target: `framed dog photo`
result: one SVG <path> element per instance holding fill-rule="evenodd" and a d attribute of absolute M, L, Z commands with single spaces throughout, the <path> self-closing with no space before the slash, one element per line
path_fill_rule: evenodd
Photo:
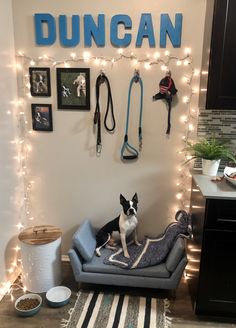
<path fill-rule="evenodd" d="M 50 68 L 34 67 L 29 67 L 30 81 L 30 91 L 32 96 L 39 97 L 47 97 L 51 96 L 51 92 L 50 75 Z"/>
<path fill-rule="evenodd" d="M 83 110 L 90 110 L 90 68 L 57 68 L 57 89 L 58 109 Z"/>
<path fill-rule="evenodd" d="M 31 105 L 32 115 L 32 122 L 33 130 L 40 131 L 53 131 L 52 114 L 52 108 L 51 104 L 33 104 Z"/>

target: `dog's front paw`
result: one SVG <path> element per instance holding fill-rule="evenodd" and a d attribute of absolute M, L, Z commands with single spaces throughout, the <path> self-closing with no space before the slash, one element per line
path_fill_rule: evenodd
<path fill-rule="evenodd" d="M 135 241 L 135 245 L 139 246 L 143 245 L 137 241 L 136 243 Z"/>
<path fill-rule="evenodd" d="M 130 258 L 130 255 L 128 253 L 124 253 L 124 255 L 126 258 Z"/>

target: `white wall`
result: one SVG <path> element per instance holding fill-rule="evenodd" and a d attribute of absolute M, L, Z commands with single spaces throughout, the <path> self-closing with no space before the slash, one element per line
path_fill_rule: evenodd
<path fill-rule="evenodd" d="M 181 80 L 186 69 L 177 67 L 175 63 L 170 66 L 176 85 L 179 90 L 177 100 L 172 112 L 172 127 L 170 138 L 165 135 L 167 116 L 166 106 L 162 101 L 152 102 L 152 97 L 158 90 L 158 84 L 163 75 L 159 65 L 147 72 L 143 67 L 140 69 L 144 84 L 143 149 L 138 161 L 134 163 L 121 163 L 120 152 L 124 134 L 128 86 L 134 70 L 130 62 L 123 61 L 113 67 L 106 66 L 105 71 L 110 80 L 113 96 L 117 127 L 115 135 L 108 135 L 102 127 L 103 150 L 99 159 L 95 154 L 96 137 L 93 131 L 92 121 L 95 104 L 95 81 L 100 69 L 89 63 L 78 65 L 91 68 L 91 110 L 87 112 L 57 110 L 55 70 L 51 68 L 52 98 L 30 98 L 27 109 L 30 118 L 30 103 L 52 103 L 54 132 L 50 133 L 35 132 L 31 139 L 33 149 L 30 160 L 31 174 L 36 182 L 31 197 L 32 207 L 37 224 L 52 224 L 60 227 L 64 231 L 63 240 L 63 248 L 65 253 L 71 242 L 71 236 L 80 222 L 86 217 L 91 218 L 95 225 L 99 226 L 118 215 L 120 208 L 118 194 L 122 193 L 129 198 L 137 191 L 139 198 L 140 235 L 160 233 L 173 217 L 173 208 L 178 205 L 176 198 L 176 181 L 179 177 L 178 168 L 182 159 L 176 152 L 183 147 L 181 139 L 186 126 L 179 121 L 180 116 L 186 114 L 187 107 L 182 102 L 182 98 L 189 90 Z M 184 55 L 184 47 L 191 47 L 194 60 L 194 67 L 200 68 L 203 39 L 205 0 L 188 0 L 174 1 L 170 0 L 162 1 L 151 0 L 145 3 L 133 0 L 120 2 L 115 0 L 108 1 L 102 0 L 95 2 L 91 0 L 79 2 L 77 0 L 61 1 L 13 0 L 15 37 L 16 48 L 35 58 L 44 54 L 60 59 L 68 58 L 72 51 L 81 56 L 83 52 L 83 35 L 80 45 L 74 49 L 63 49 L 58 41 L 51 47 L 35 47 L 33 19 L 33 13 L 47 12 L 57 17 L 61 14 L 91 14 L 96 17 L 99 13 L 105 13 L 107 21 L 107 30 L 106 47 L 100 49 L 93 46 L 89 51 L 94 55 L 117 56 L 117 50 L 109 44 L 109 22 L 113 15 L 122 13 L 130 15 L 133 22 L 133 40 L 135 40 L 141 13 L 152 13 L 157 43 L 156 49 L 150 49 L 145 41 L 141 49 L 135 49 L 134 42 L 126 50 L 129 54 L 132 50 L 140 57 L 145 57 L 148 53 L 153 54 L 158 50 L 163 54 L 165 49 L 158 49 L 159 39 L 159 25 L 160 13 L 168 13 L 173 20 L 176 12 L 183 13 L 182 49 L 173 49 L 169 42 L 168 49 L 172 54 L 180 57 Z M 132 128 L 130 128 L 130 141 L 137 145 L 137 113 L 132 107 Z M 193 106 L 197 104 L 197 96 L 193 100 Z M 138 96 L 132 101 L 138 105 Z"/>
<path fill-rule="evenodd" d="M 18 211 L 17 200 L 20 183 L 17 176 L 17 162 L 15 158 L 17 154 L 16 147 L 12 142 L 16 136 L 16 109 L 13 103 L 17 98 L 16 78 L 14 62 L 15 55 L 13 31 L 12 8 L 11 1 L 0 0 L 0 5 L 1 9 L 0 14 L 1 25 L 0 34 L 0 69 L 1 73 L 0 78 L 0 182 L 0 223 L 1 227 L 0 250 L 0 283 L 6 283 L 12 276 L 6 271 L 12 266 L 11 264 L 15 259 L 16 252 L 12 249 L 16 244 L 16 237 L 18 233 L 16 226 L 18 222 Z M 4 286 L 0 284 L 0 288 Z"/>

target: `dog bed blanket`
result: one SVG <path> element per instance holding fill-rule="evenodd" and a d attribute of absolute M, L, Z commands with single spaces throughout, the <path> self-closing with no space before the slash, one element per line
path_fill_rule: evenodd
<path fill-rule="evenodd" d="M 141 246 L 138 246 L 134 244 L 127 245 L 130 258 L 126 258 L 123 253 L 123 249 L 121 248 L 104 259 L 104 264 L 109 264 L 118 266 L 122 268 L 129 269 L 142 268 L 159 264 L 164 261 L 175 242 L 178 237 L 181 236 L 186 238 L 190 238 L 192 233 L 191 224 L 191 219 L 190 214 L 184 211 L 177 211 L 175 218 L 176 222 L 169 224 L 164 233 L 156 238 L 150 238 L 146 237 Z"/>

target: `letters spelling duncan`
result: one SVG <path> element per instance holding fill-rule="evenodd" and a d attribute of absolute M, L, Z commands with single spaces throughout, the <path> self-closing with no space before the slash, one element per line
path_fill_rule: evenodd
<path fill-rule="evenodd" d="M 59 33 L 59 38 L 60 44 L 64 47 L 76 47 L 80 42 L 80 15 L 72 15 L 69 23 L 66 15 L 59 15 L 58 20 L 58 29 L 57 26 L 56 18 L 48 13 L 36 13 L 34 16 L 35 32 L 36 44 L 40 46 L 45 46 L 55 44 L 57 37 L 57 30 Z M 129 15 L 120 14 L 112 16 L 110 23 L 110 43 L 115 47 L 119 47 L 124 48 L 129 46 L 132 40 L 132 20 Z M 160 14 L 160 20 L 159 43 L 160 48 L 166 48 L 167 35 L 174 48 L 180 48 L 181 46 L 182 29 L 183 15 L 180 13 L 175 13 L 175 22 L 173 24 L 168 14 Z M 105 28 L 105 15 L 100 13 L 97 17 L 97 23 L 91 15 L 87 14 L 83 16 L 84 46 L 87 47 L 92 47 L 92 39 L 97 47 L 105 47 L 105 37 L 106 33 Z M 142 47 L 143 39 L 147 39 L 150 48 L 156 47 L 155 33 L 153 26 L 152 15 L 149 13 L 142 13 L 140 19 L 134 47 Z M 68 36 L 67 29 L 67 24 L 71 23 L 71 31 L 70 36 Z"/>

